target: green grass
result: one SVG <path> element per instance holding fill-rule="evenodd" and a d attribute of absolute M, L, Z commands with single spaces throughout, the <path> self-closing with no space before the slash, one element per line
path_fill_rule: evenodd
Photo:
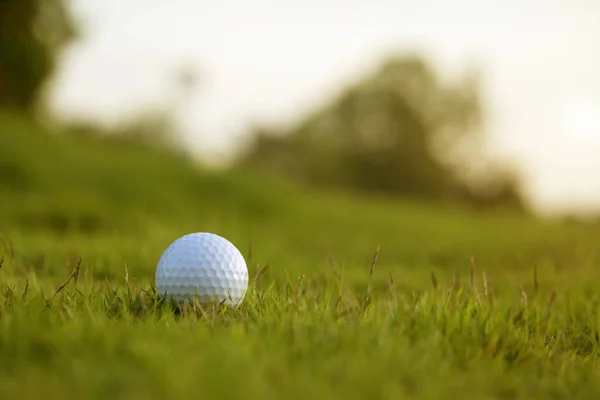
<path fill-rule="evenodd" d="M 317 192 L 246 171 L 210 172 L 197 169 L 186 158 L 139 146 L 44 134 L 42 129 L 20 115 L 0 114 L 0 353 L 0 398 L 108 398 L 121 399 L 184 398 L 423 398 L 526 399 L 541 398 L 596 398 L 600 395 L 598 294 L 599 264 L 594 253 L 600 241 L 600 227 L 544 221 L 500 211 L 485 213 L 416 202 L 357 198 L 338 193 Z M 153 274 L 158 257 L 173 239 L 193 231 L 212 231 L 233 240 L 246 257 L 252 279 L 247 299 L 239 309 L 191 304 L 179 311 L 154 293 Z"/>

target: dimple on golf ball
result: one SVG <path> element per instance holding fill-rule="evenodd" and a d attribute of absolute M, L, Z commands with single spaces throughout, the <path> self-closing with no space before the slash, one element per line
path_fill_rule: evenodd
<path fill-rule="evenodd" d="M 186 301 L 190 299 L 197 299 L 200 303 L 219 302 L 225 302 L 231 305 L 239 305 L 244 299 L 248 286 L 248 269 L 243 256 L 233 244 L 223 237 L 210 233 L 191 233 L 177 239 L 166 249 L 159 260 L 155 273 L 156 286 L 160 294 L 170 296 L 177 301 Z"/>

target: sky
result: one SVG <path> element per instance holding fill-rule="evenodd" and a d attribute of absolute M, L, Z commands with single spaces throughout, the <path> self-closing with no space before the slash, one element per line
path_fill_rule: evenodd
<path fill-rule="evenodd" d="M 122 121 L 142 110 L 168 107 L 177 113 L 179 126 L 187 144 L 199 155 L 214 161 L 225 158 L 254 123 L 288 124 L 301 119 L 393 53 L 421 52 L 449 77 L 471 64 L 483 68 L 488 122 L 486 129 L 491 139 L 490 152 L 517 163 L 527 179 L 527 195 L 540 212 L 551 213 L 567 210 L 600 211 L 600 144 L 600 6 L 599 0 L 401 0 L 308 0 L 301 2 L 266 0 L 170 0 L 71 0 L 76 17 L 81 24 L 83 36 L 64 53 L 51 98 L 55 112 L 66 119 L 78 117 L 111 123 Z M 182 65 L 196 66 L 201 75 L 196 89 L 185 96 L 172 90 L 174 72 Z"/>

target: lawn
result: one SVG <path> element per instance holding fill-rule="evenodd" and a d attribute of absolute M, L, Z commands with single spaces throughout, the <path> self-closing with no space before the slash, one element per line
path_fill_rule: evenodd
<path fill-rule="evenodd" d="M 505 211 L 479 212 L 415 201 L 352 197 L 346 194 L 312 190 L 275 180 L 251 171 L 206 172 L 184 157 L 136 145 L 51 134 L 20 115 L 0 114 L 0 398 L 104 398 L 123 399 L 184 398 L 251 398 L 438 399 L 461 398 L 486 399 L 598 398 L 600 394 L 598 293 L 595 284 L 600 278 L 595 252 L 600 242 L 600 226 L 543 221 Z M 179 311 L 154 293 L 154 270 L 161 253 L 174 239 L 193 231 L 210 231 L 225 236 L 240 248 L 248 263 L 251 281 L 246 300 L 239 309 L 191 304 Z"/>

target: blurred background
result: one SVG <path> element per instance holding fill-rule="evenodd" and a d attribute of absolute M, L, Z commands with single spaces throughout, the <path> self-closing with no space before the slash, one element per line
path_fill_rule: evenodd
<path fill-rule="evenodd" d="M 64 196 L 77 195 L 82 201 L 97 202 L 94 190 L 105 184 L 121 203 L 129 196 L 127 190 L 106 178 L 90 178 L 111 169 L 123 172 L 116 153 L 87 153 L 74 145 L 56 145 L 65 137 L 114 143 L 139 143 L 177 155 L 214 170 L 250 170 L 298 183 L 363 195 L 413 198 L 477 208 L 504 207 L 538 215 L 596 216 L 600 207 L 600 111 L 600 56 L 595 43 L 600 34 L 600 3 L 592 1 L 478 0 L 373 1 L 329 0 L 322 2 L 233 1 L 77 0 L 1 0 L 0 5 L 0 160 L 0 187 L 6 200 L 20 191 L 39 192 L 47 184 Z M 61 139 L 41 139 L 32 132 L 51 132 Z M 139 166 L 141 178 L 151 166 L 153 157 L 146 157 L 147 168 Z M 93 157 L 105 160 L 85 172 Z M 81 190 L 83 184 L 95 188 L 88 193 Z"/>

